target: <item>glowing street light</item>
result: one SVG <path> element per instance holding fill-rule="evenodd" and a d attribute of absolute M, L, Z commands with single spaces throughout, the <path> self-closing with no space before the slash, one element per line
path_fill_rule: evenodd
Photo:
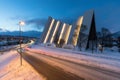
<path fill-rule="evenodd" d="M 20 21 L 19 24 L 20 26 L 24 26 L 25 24 L 25 22 L 24 21 Z"/>
<path fill-rule="evenodd" d="M 22 40 L 22 36 L 20 35 L 22 35 L 21 26 L 24 26 L 25 24 L 25 22 L 24 21 L 20 21 L 19 24 L 19 34 L 20 38 L 19 41 L 20 47 L 19 51 L 20 57 L 20 63 L 22 67 L 22 48 L 21 44 Z"/>

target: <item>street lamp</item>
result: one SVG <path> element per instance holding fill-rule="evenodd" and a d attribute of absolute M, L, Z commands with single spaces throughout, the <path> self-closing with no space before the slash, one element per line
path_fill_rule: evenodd
<path fill-rule="evenodd" d="M 25 22 L 24 21 L 20 21 L 19 24 L 19 36 L 20 36 L 19 43 L 20 47 L 19 51 L 20 57 L 20 63 L 22 67 L 22 48 L 21 44 L 22 40 L 22 36 L 21 35 L 22 35 L 21 26 L 24 26 L 25 24 Z"/>

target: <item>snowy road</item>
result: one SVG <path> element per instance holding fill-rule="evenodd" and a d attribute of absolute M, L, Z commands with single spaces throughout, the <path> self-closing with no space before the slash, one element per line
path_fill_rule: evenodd
<path fill-rule="evenodd" d="M 35 54 L 34 56 L 26 53 L 23 55 L 26 61 L 28 61 L 38 71 L 38 73 L 42 74 L 43 76 L 47 78 L 47 80 L 85 80 L 75 75 L 68 72 L 63 71 L 61 68 L 58 67 L 52 66 L 42 60 L 42 58 L 40 58 L 40 57 L 42 57 L 41 55 L 39 55 L 39 59 L 35 57 L 35 55 L 38 56 L 38 55 Z"/>
<path fill-rule="evenodd" d="M 58 58 L 51 56 L 43 55 L 45 54 L 35 53 L 27 51 L 28 52 L 24 53 L 24 58 L 36 69 L 39 73 L 45 75 L 43 76 L 47 77 L 47 80 L 120 80 L 120 73 L 115 72 L 108 70 L 103 69 L 95 67 L 87 66 L 89 65 L 80 64 L 67 60 L 59 58 Z"/>

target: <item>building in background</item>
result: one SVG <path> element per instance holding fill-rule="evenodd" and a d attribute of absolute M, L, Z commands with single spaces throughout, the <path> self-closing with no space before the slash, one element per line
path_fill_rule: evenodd
<path fill-rule="evenodd" d="M 79 36 L 77 42 L 77 46 L 78 46 L 80 50 L 82 47 L 86 49 L 92 49 L 93 50 L 97 48 L 97 40 L 96 29 L 95 20 L 94 11 L 93 10 L 89 10 L 91 11 L 87 11 L 83 16 L 83 19 L 80 17 L 77 22 L 80 22 L 76 24 L 78 25 L 75 26 L 80 25 L 81 27 L 80 26 Z"/>
<path fill-rule="evenodd" d="M 96 31 L 95 20 L 94 11 L 92 10 L 88 11 L 83 15 L 84 16 L 79 17 L 77 21 L 76 20 L 75 24 L 71 25 L 60 21 L 52 18 L 53 17 L 49 17 L 46 25 L 45 26 L 43 33 L 41 37 L 41 38 L 40 42 L 45 44 L 50 43 L 50 44 L 54 44 L 59 47 L 63 47 L 61 46 L 69 44 L 75 46 L 73 47 L 78 47 L 81 51 L 81 48 L 87 49 L 91 49 L 93 50 L 97 48 L 97 40 Z"/>

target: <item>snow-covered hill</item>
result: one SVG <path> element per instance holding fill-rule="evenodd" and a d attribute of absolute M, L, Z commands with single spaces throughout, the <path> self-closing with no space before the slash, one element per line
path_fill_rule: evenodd
<path fill-rule="evenodd" d="M 10 32 L 8 30 L 0 28 L 0 33 L 3 32 Z"/>
<path fill-rule="evenodd" d="M 116 38 L 120 37 L 120 31 L 113 33 L 112 37 L 113 36 L 115 38 Z"/>

